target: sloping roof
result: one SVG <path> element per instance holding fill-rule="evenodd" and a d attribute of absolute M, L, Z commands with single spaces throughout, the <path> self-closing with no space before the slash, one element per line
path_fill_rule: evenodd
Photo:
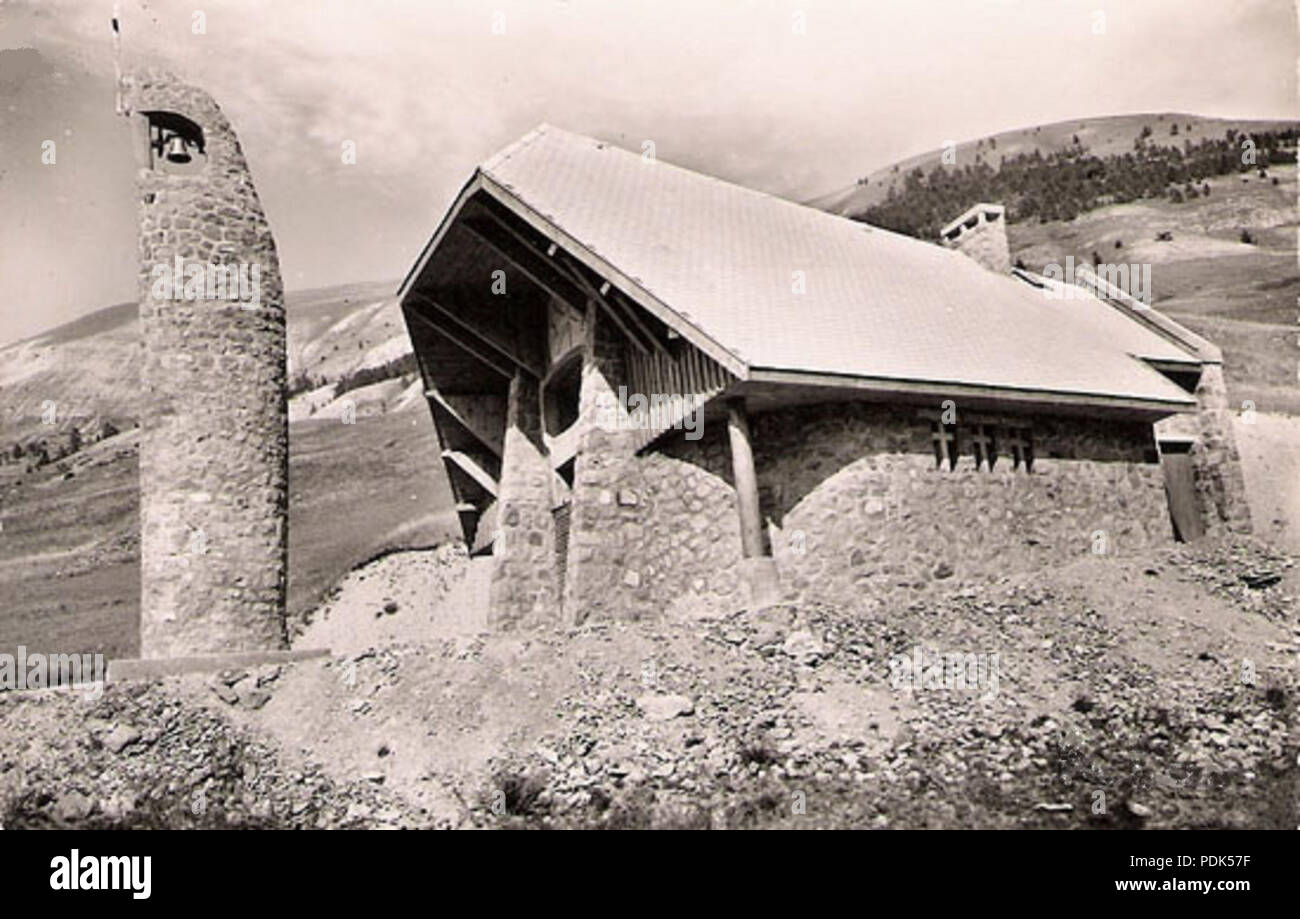
<path fill-rule="evenodd" d="M 1081 269 L 1076 269 L 1076 283 L 1094 292 L 1099 299 L 1120 310 L 1127 316 L 1179 345 L 1201 363 L 1222 363 L 1222 351 L 1218 346 L 1169 317 L 1133 297 L 1126 291 L 1098 275 L 1085 266 Z"/>
<path fill-rule="evenodd" d="M 491 158 L 478 172 L 483 189 L 505 200 L 548 233 L 579 245 L 616 285 L 644 305 L 647 296 L 672 313 L 667 319 L 698 344 L 724 348 L 741 374 L 775 371 L 1106 397 L 1167 405 L 1173 410 L 1193 403 L 1188 394 L 1107 338 L 1078 323 L 1063 322 L 1058 306 L 1021 281 L 992 273 L 960 253 L 774 197 L 544 125 Z"/>
<path fill-rule="evenodd" d="M 1155 323 L 1148 324 L 1138 318 L 1144 314 L 1160 315 L 1125 293 L 1123 302 L 1116 297 L 1104 301 L 1095 295 L 1093 283 L 1098 280 L 1094 274 L 1079 271 L 1077 283 L 1069 283 L 1016 268 L 1012 273 L 1039 290 L 1049 306 L 1055 310 L 1057 322 L 1077 324 L 1082 333 L 1110 343 L 1125 353 L 1157 364 L 1183 364 L 1197 367 L 1203 362 L 1190 345 L 1181 347 L 1173 337 L 1157 333 Z"/>

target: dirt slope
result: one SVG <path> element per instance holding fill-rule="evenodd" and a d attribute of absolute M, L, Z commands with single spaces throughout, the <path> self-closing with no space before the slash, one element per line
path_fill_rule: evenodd
<path fill-rule="evenodd" d="M 573 826 L 1171 827 L 1224 826 L 1294 827 L 1300 818 L 1300 750 L 1296 733 L 1297 570 L 1259 545 L 1203 543 L 1133 559 L 1088 558 L 1061 570 L 986 584 L 953 584 L 949 593 L 872 620 L 849 609 L 779 607 L 712 620 L 605 623 L 539 633 L 482 633 L 453 602 L 461 557 L 396 555 L 356 573 L 330 602 L 353 642 L 347 654 L 266 672 L 183 678 L 150 687 L 112 687 L 95 705 L 65 694 L 10 694 L 4 705 L 3 788 L 9 825 L 199 823 L 190 803 L 201 794 L 205 821 L 286 825 Z M 897 683 L 896 657 L 913 655 L 986 654 L 973 686 Z M 1268 571 L 1283 580 L 1252 590 L 1240 575 Z M 112 732 L 145 737 L 115 751 Z"/>

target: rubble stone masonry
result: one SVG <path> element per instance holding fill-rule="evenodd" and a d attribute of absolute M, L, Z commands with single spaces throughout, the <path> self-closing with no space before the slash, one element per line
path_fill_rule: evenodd
<path fill-rule="evenodd" d="M 490 620 L 495 628 L 525 627 L 558 621 L 559 603 L 551 479 L 553 475 L 543 442 L 538 381 L 519 372 L 510 384 L 498 499 L 498 528 L 493 550 L 494 560 L 489 592 Z"/>
<path fill-rule="evenodd" d="M 929 423 L 914 410 L 859 403 L 834 403 L 751 416 L 761 506 L 783 587 L 791 599 L 818 599 L 865 611 L 881 611 L 924 595 L 934 584 L 954 578 L 982 580 L 1063 563 L 1088 554 L 1125 554 L 1173 538 L 1150 424 L 1030 416 L 1016 421 L 1031 428 L 1035 459 L 1030 473 L 1003 452 L 989 471 L 963 443 L 957 468 L 936 468 Z M 744 605 L 739 585 L 740 535 L 723 422 L 715 422 L 693 443 L 672 431 L 659 449 L 616 461 L 579 460 L 580 487 L 595 498 L 575 507 L 575 543 L 570 555 L 568 609 L 610 618 L 635 618 L 705 608 L 727 613 Z M 587 536 L 577 543 L 579 518 Z"/>
<path fill-rule="evenodd" d="M 125 83 L 127 105 L 134 119 L 154 110 L 182 115 L 203 128 L 205 148 L 191 170 L 173 173 L 143 157 L 137 180 L 140 212 L 139 306 L 144 348 L 140 462 L 141 502 L 141 657 L 159 658 L 286 647 L 284 611 L 287 563 L 287 421 L 285 397 L 285 315 L 276 248 L 237 138 L 216 104 L 206 93 L 158 73 L 131 76 Z M 257 304 L 223 299 L 161 299 L 155 296 L 155 265 L 172 265 L 178 255 L 188 264 L 257 267 Z"/>
<path fill-rule="evenodd" d="M 1222 364 L 1206 363 L 1195 392 L 1198 403 L 1199 436 L 1192 451 L 1194 481 L 1202 504 L 1201 511 L 1208 532 L 1227 530 L 1238 533 L 1251 533 L 1252 523 L 1239 452 L 1235 441 Z"/>

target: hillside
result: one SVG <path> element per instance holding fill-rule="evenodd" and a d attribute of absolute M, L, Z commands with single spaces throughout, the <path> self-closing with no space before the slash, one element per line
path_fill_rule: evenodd
<path fill-rule="evenodd" d="M 1176 144 L 1222 138 L 1229 129 L 1239 132 L 1262 132 L 1294 127 L 1295 123 L 1286 121 L 1210 118 L 1182 113 L 1144 113 L 1079 119 L 1017 129 L 955 143 L 947 162 L 943 161 L 946 148 L 933 149 L 870 172 L 855 183 L 815 197 L 807 204 L 842 216 L 859 217 L 869 209 L 884 202 L 891 189 L 901 193 L 907 175 L 917 169 L 928 175 L 939 165 L 950 171 L 981 163 L 997 170 L 1000 160 L 1037 154 L 1043 157 L 1063 153 L 1080 144 L 1096 157 L 1118 156 L 1132 151 L 1134 140 L 1146 125 L 1152 128 L 1151 143 Z M 1178 135 L 1170 135 L 1174 124 L 1178 125 Z"/>
<path fill-rule="evenodd" d="M 0 449 L 9 450 L 14 442 L 28 443 L 75 425 L 83 431 L 96 431 L 105 419 L 124 429 L 134 424 L 138 413 L 139 336 L 135 303 L 124 303 L 107 307 L 33 337 L 0 347 Z M 287 294 L 289 377 L 308 396 L 303 380 L 321 384 L 339 381 L 359 371 L 393 362 L 412 351 L 394 295 L 394 282 L 368 282 Z M 306 417 L 333 401 L 329 386 L 302 405 L 291 407 L 294 417 Z M 374 412 L 410 404 L 398 391 Z M 51 401 L 56 405 L 56 424 L 42 425 L 42 416 Z"/>
<path fill-rule="evenodd" d="M 1025 222 L 1007 225 L 1012 256 L 1034 271 L 1049 263 L 1064 265 L 1070 255 L 1080 264 L 1091 264 L 1095 252 L 1104 262 L 1151 265 L 1151 305 L 1222 347 L 1230 396 L 1239 408 L 1250 402 L 1257 410 L 1300 414 L 1300 389 L 1296 387 L 1294 339 L 1297 295 L 1300 291 L 1300 271 L 1297 267 L 1297 174 L 1295 165 L 1269 167 L 1268 175 L 1227 176 L 1204 181 L 1210 194 L 1179 203 L 1160 198 L 1098 208 L 1071 221 Z"/>
<path fill-rule="evenodd" d="M 131 430 L 90 446 L 70 458 L 47 465 L 15 481 L 0 480 L 0 653 L 14 653 L 14 646 L 76 648 L 117 658 L 138 653 L 139 552 L 137 431 Z M 423 411 L 358 417 L 353 425 L 315 419 L 290 426 L 289 574 L 288 601 L 291 617 L 302 616 L 350 569 L 392 549 L 438 545 L 459 531 L 450 493 L 437 456 L 438 447 L 432 426 Z"/>
<path fill-rule="evenodd" d="M 30 452 L 17 462 L 0 463 L 0 649 L 48 642 L 121 656 L 136 653 L 139 580 L 137 418 L 139 347 L 135 304 L 119 304 L 0 350 L 0 447 L 12 461 L 11 445 L 47 442 L 51 462 L 30 470 Z M 418 380 L 413 373 L 373 382 L 411 352 L 390 283 L 365 283 L 290 294 L 287 303 L 290 376 L 301 380 L 306 368 L 318 386 L 301 390 L 290 402 L 290 612 L 297 617 L 311 607 L 351 568 L 391 549 L 438 544 L 458 529 Z M 73 425 L 85 435 L 81 450 L 63 455 Z M 56 404 L 56 425 L 40 423 L 46 399 Z M 97 441 L 104 420 L 111 420 L 122 432 Z M 336 388 L 366 382 L 336 398 Z"/>

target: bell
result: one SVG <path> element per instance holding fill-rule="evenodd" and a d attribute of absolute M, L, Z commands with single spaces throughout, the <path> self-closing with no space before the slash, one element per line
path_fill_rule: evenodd
<path fill-rule="evenodd" d="M 168 161 L 172 163 L 182 164 L 191 162 L 191 158 L 186 141 L 180 135 L 174 135 L 166 142 L 165 156 Z"/>

